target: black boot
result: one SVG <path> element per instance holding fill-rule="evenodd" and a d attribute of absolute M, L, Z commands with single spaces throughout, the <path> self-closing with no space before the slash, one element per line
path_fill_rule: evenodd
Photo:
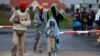
<path fill-rule="evenodd" d="M 51 52 L 48 52 L 48 55 L 51 56 Z"/>

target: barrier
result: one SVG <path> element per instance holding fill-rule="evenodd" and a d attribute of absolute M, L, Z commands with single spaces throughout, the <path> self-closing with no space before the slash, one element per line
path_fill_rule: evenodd
<path fill-rule="evenodd" d="M 100 30 L 90 30 L 88 31 L 67 31 L 59 32 L 59 34 L 75 34 L 88 33 L 95 33 L 100 32 Z M 13 26 L 0 26 L 0 28 L 13 28 Z"/>
<path fill-rule="evenodd" d="M 13 28 L 13 26 L 0 26 L 0 28 Z"/>
<path fill-rule="evenodd" d="M 58 32 L 61 34 L 76 34 L 87 33 L 100 33 L 100 30 L 91 30 L 87 31 L 68 31 Z"/>

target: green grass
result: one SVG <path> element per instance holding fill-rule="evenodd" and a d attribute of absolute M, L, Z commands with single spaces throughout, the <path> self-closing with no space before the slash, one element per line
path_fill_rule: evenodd
<path fill-rule="evenodd" d="M 68 22 L 64 23 L 62 23 L 64 22 L 60 23 L 60 27 L 58 28 L 65 29 L 72 29 L 72 23 L 66 23 Z"/>
<path fill-rule="evenodd" d="M 10 13 L 6 12 L 0 12 L 0 25 L 12 25 L 9 20 L 10 18 Z"/>
<path fill-rule="evenodd" d="M 65 22 L 65 21 L 60 23 L 60 27 L 58 28 L 63 29 L 72 29 L 72 16 L 71 18 L 70 14 L 65 14 L 67 13 L 63 14 L 66 18 L 66 20 L 69 22 Z"/>

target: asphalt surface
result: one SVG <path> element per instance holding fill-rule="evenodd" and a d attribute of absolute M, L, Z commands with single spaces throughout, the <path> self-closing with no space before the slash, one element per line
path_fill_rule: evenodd
<path fill-rule="evenodd" d="M 72 34 L 68 35 L 63 35 L 63 34 L 59 36 L 60 38 L 60 48 L 58 54 L 57 52 L 57 56 L 100 56 L 100 49 L 99 44 L 96 43 L 96 41 L 97 37 L 92 34 L 88 36 L 87 34 L 83 34 L 73 35 Z M 12 45 L 12 30 L 10 29 L 0 29 L 0 56 L 10 56 L 10 52 Z M 27 31 L 27 40 L 26 38 L 27 41 L 26 42 L 27 46 L 26 44 L 27 49 L 26 56 L 47 56 L 46 48 L 47 44 L 46 40 L 48 39 L 45 37 L 43 37 L 42 41 L 42 45 L 44 52 L 41 54 L 37 53 L 39 54 L 33 52 L 32 50 L 33 50 L 34 41 L 35 35 L 35 30 L 33 29 L 31 29 Z M 61 30 L 61 31 L 65 31 L 65 30 Z M 68 30 L 66 30 L 66 31 L 70 31 Z"/>

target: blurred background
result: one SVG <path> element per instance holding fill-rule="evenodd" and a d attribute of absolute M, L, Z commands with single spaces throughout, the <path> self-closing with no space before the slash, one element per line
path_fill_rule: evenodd
<path fill-rule="evenodd" d="M 27 1 L 28 3 L 28 9 L 30 13 L 31 17 L 31 19 L 33 19 L 34 13 L 33 12 L 38 5 L 41 4 L 44 6 L 44 11 L 48 11 L 48 10 L 50 7 L 51 6 L 54 4 L 57 5 L 57 6 L 61 12 L 66 18 L 69 22 L 65 23 L 63 23 L 60 25 L 64 27 L 60 27 L 63 28 L 69 28 L 67 29 L 72 28 L 72 19 L 71 14 L 74 12 L 75 8 L 80 8 L 81 9 L 83 7 L 87 8 L 88 9 L 89 9 L 89 5 L 93 11 L 94 9 L 96 14 L 98 7 L 98 5 L 100 2 L 99 0 L 0 0 L 0 25 L 13 25 L 9 22 L 9 18 L 11 17 L 13 11 L 17 10 L 18 8 L 18 4 L 19 6 L 20 1 Z M 30 26 L 33 27 L 34 27 L 34 25 Z M 65 24 L 67 26 L 64 26 Z"/>

